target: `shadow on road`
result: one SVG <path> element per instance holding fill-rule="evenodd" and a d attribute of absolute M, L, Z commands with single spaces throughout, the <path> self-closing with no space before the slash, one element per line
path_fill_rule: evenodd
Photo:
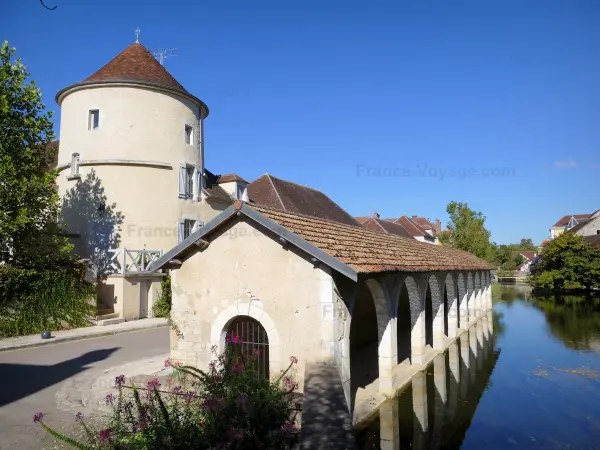
<path fill-rule="evenodd" d="M 14 402 L 55 384 L 64 380 L 87 369 L 86 365 L 106 359 L 119 348 L 97 350 L 89 352 L 76 358 L 52 365 L 1 364 L 0 365 L 0 384 L 4 387 L 0 391 L 0 407 Z"/>

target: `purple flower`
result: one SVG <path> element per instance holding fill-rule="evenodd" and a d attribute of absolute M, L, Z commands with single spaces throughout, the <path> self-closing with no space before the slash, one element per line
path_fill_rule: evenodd
<path fill-rule="evenodd" d="M 288 420 L 287 419 L 281 427 L 281 430 L 285 432 L 290 432 L 294 431 L 294 424 L 290 421 Z"/>
<path fill-rule="evenodd" d="M 297 364 L 298 362 L 298 361 L 297 357 L 293 356 L 290 356 L 290 360 L 292 364 Z"/>
<path fill-rule="evenodd" d="M 42 412 L 38 412 L 34 415 L 33 420 L 33 421 L 37 423 L 38 422 L 42 420 L 44 416 L 44 413 Z"/>
<path fill-rule="evenodd" d="M 180 393 L 182 389 L 181 385 L 179 385 L 175 386 L 172 390 L 173 395 L 174 394 L 178 394 Z"/>
<path fill-rule="evenodd" d="M 195 394 L 193 392 L 189 391 L 183 394 L 184 399 L 189 401 L 190 400 L 195 397 Z"/>
<path fill-rule="evenodd" d="M 83 416 L 84 417 L 82 413 L 80 412 L 78 412 L 75 417 L 77 418 L 75 419 L 80 421 L 83 420 Z"/>
<path fill-rule="evenodd" d="M 167 368 L 171 366 L 171 362 L 170 359 L 166 359 L 164 362 L 164 367 Z"/>
<path fill-rule="evenodd" d="M 146 387 L 148 390 L 152 390 L 159 387 L 161 385 L 160 381 L 156 378 L 153 379 L 147 382 Z"/>
<path fill-rule="evenodd" d="M 120 387 L 121 386 L 125 383 L 125 377 L 124 375 L 120 375 L 115 378 L 115 385 Z"/>
<path fill-rule="evenodd" d="M 231 367 L 231 369 L 235 372 L 241 372 L 242 370 L 242 366 L 239 364 L 233 363 Z"/>
<path fill-rule="evenodd" d="M 98 437 L 100 442 L 106 442 L 113 438 L 114 436 L 110 429 L 104 429 L 99 432 L 99 436 Z"/>
<path fill-rule="evenodd" d="M 109 404 L 113 404 L 114 400 L 114 397 L 112 393 L 110 393 L 105 396 L 105 401 L 107 405 Z"/>
<path fill-rule="evenodd" d="M 231 338 L 231 342 L 234 344 L 243 344 L 244 342 L 243 338 L 241 336 L 233 335 Z"/>

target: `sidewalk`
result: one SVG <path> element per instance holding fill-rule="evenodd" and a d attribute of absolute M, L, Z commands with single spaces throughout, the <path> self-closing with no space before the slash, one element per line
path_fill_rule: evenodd
<path fill-rule="evenodd" d="M 4 339 L 0 340 L 0 352 L 31 347 L 35 347 L 52 344 L 89 338 L 147 329 L 151 329 L 168 325 L 167 319 L 161 318 L 148 318 L 111 325 L 97 326 L 52 332 L 52 338 L 48 339 L 41 339 L 40 334 L 27 336 Z"/>

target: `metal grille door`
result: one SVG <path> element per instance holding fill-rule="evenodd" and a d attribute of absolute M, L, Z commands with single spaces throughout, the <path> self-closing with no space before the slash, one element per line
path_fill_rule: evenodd
<path fill-rule="evenodd" d="M 269 379 L 269 345 L 267 333 L 264 328 L 259 322 L 252 318 L 247 316 L 241 316 L 234 319 L 227 329 L 227 345 L 233 346 L 234 350 L 241 353 L 244 357 L 248 366 L 253 368 L 261 377 Z M 231 344 L 231 338 L 234 335 L 243 338 L 243 344 Z"/>

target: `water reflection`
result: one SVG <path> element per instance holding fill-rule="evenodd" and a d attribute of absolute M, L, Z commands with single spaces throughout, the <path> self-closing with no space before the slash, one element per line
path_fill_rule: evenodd
<path fill-rule="evenodd" d="M 361 449 L 398 449 L 402 448 L 429 449 L 458 448 L 463 441 L 476 409 L 498 359 L 500 351 L 494 349 L 494 317 L 490 312 L 487 317 L 481 320 L 467 332 L 463 333 L 448 349 L 445 353 L 437 356 L 427 369 L 414 376 L 411 383 L 397 398 L 389 400 L 381 406 L 376 417 L 366 426 L 357 432 L 357 440 Z"/>

